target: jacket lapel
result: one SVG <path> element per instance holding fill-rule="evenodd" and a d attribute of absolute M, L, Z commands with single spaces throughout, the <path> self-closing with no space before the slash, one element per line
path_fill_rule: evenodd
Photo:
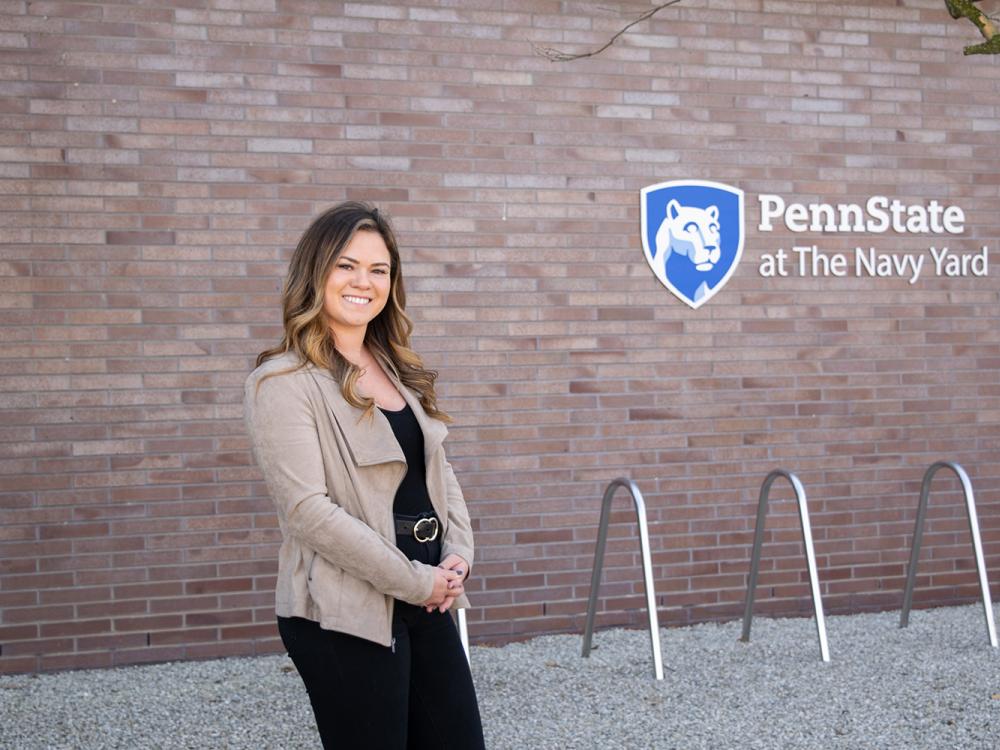
<path fill-rule="evenodd" d="M 319 368 L 313 366 L 309 369 L 319 387 L 324 400 L 343 436 L 355 465 L 366 466 L 394 461 L 405 462 L 405 458 L 386 417 L 376 408 L 371 420 L 363 416 L 364 411 L 351 405 L 343 398 L 339 384 L 331 374 Z"/>
<path fill-rule="evenodd" d="M 405 458 L 386 416 L 376 407 L 371 420 L 363 416 L 364 411 L 349 404 L 343 397 L 339 384 L 330 373 L 313 365 L 307 365 L 321 392 L 323 398 L 342 434 L 354 461 L 359 466 L 366 466 L 393 461 L 405 462 Z M 428 417 L 422 407 L 416 394 L 397 380 L 389 371 L 388 376 L 393 382 L 413 412 L 423 432 L 426 462 L 442 443 L 447 433 L 447 427 L 439 420 Z"/>

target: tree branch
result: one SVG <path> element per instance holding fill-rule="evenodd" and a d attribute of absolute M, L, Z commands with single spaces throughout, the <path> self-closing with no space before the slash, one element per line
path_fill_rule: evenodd
<path fill-rule="evenodd" d="M 681 0 L 670 0 L 650 10 L 617 32 L 608 42 L 598 49 L 584 53 L 574 54 L 548 47 L 541 47 L 535 46 L 535 52 L 554 62 L 563 62 L 597 55 L 612 45 L 618 38 L 635 25 L 650 18 L 664 8 L 681 2 Z"/>
<path fill-rule="evenodd" d="M 1000 54 L 1000 37 L 997 20 L 977 8 L 974 4 L 981 0 L 944 0 L 945 6 L 953 19 L 966 18 L 976 26 L 986 41 L 980 44 L 966 46 L 963 51 L 964 55 L 987 54 Z M 555 48 L 534 46 L 535 52 L 554 62 L 564 62 L 598 55 L 608 48 L 632 27 L 650 18 L 665 8 L 679 3 L 682 0 L 669 0 L 649 10 L 621 29 L 600 48 L 584 53 L 570 53 Z"/>
<path fill-rule="evenodd" d="M 952 18 L 957 19 L 964 16 L 975 25 L 986 40 L 986 42 L 976 45 L 966 46 L 963 51 L 964 55 L 983 54 L 1000 54 L 1000 36 L 992 19 L 972 4 L 978 0 L 945 0 L 945 4 Z"/>

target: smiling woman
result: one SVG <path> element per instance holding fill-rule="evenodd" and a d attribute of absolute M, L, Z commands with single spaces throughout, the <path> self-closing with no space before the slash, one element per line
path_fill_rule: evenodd
<path fill-rule="evenodd" d="M 482 727 L 471 674 L 449 608 L 467 606 L 463 584 L 474 560 L 471 527 L 464 497 L 442 447 L 449 417 L 436 406 L 435 376 L 410 347 L 411 320 L 407 317 L 399 251 L 388 218 L 368 204 L 349 202 L 334 207 L 313 220 L 295 248 L 283 290 L 284 337 L 280 345 L 261 353 L 245 385 L 245 417 L 255 456 L 276 506 L 282 537 L 278 567 L 276 606 L 279 633 L 305 684 L 324 747 L 409 748 L 483 748 Z"/>
<path fill-rule="evenodd" d="M 328 317 L 336 339 L 339 327 L 341 335 L 346 335 L 346 329 L 364 326 L 382 311 L 389 296 L 391 263 L 389 251 L 382 237 L 377 232 L 363 231 L 355 234 L 339 256 L 327 279 L 324 291 L 324 310 Z"/>

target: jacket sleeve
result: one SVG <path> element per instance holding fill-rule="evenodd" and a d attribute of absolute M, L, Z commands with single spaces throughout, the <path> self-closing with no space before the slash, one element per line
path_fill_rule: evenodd
<path fill-rule="evenodd" d="M 244 415 L 256 459 L 276 507 L 284 531 L 354 577 L 367 581 L 379 591 L 412 604 L 420 604 L 430 598 L 435 583 L 431 566 L 410 560 L 394 545 L 362 521 L 349 514 L 329 496 L 324 471 L 324 462 L 316 425 L 315 413 L 306 390 L 294 375 L 279 375 L 263 381 L 255 394 L 257 378 L 250 376 L 245 383 Z"/>
<path fill-rule="evenodd" d="M 442 542 L 442 559 L 452 553 L 461 557 L 468 563 L 471 570 L 474 560 L 474 545 L 470 518 L 463 493 L 450 463 L 444 458 L 444 474 L 447 491 L 447 505 L 448 527 Z"/>

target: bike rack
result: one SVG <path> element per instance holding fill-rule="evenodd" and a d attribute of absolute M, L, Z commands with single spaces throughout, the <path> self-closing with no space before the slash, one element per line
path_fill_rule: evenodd
<path fill-rule="evenodd" d="M 830 662 L 823 609 L 818 580 L 812 536 L 805 491 L 800 481 L 795 474 L 779 469 L 769 473 L 761 487 L 759 498 L 754 540 L 744 613 L 741 641 L 748 642 L 751 628 L 753 603 L 757 581 L 769 493 L 772 485 L 780 476 L 788 479 L 792 486 L 797 500 L 814 607 L 819 642 L 822 661 Z"/>
<path fill-rule="evenodd" d="M 468 630 L 465 609 L 459 609 L 457 618 L 458 622 L 458 627 L 460 638 L 467 660 L 471 664 L 471 659 L 469 643 Z"/>
<path fill-rule="evenodd" d="M 638 522 L 644 581 L 644 586 L 649 619 L 650 638 L 653 657 L 655 680 L 663 680 L 663 671 L 660 647 L 657 612 L 646 517 L 645 505 L 642 495 L 634 481 L 624 478 L 617 478 L 608 485 L 603 497 L 600 521 L 596 546 L 582 653 L 582 657 L 587 658 L 590 654 L 598 596 L 609 523 L 611 502 L 616 491 L 620 486 L 628 489 L 634 502 Z"/>
<path fill-rule="evenodd" d="M 997 648 L 998 644 L 993 616 L 992 605 L 973 491 L 969 476 L 961 465 L 950 461 L 940 461 L 931 465 L 924 474 L 916 519 L 909 563 L 904 591 L 904 598 L 899 627 L 904 629 L 908 624 L 919 557 L 923 528 L 932 479 L 939 469 L 948 468 L 956 474 L 962 485 L 974 553 L 980 585 L 989 642 L 992 648 Z"/>

